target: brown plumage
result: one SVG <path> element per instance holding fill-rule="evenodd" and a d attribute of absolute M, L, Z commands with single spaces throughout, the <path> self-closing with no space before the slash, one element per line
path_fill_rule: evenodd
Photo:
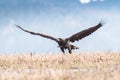
<path fill-rule="evenodd" d="M 69 53 L 71 54 L 73 49 L 79 49 L 79 48 L 71 44 L 70 42 L 73 42 L 78 41 L 87 36 L 94 32 L 98 29 L 104 25 L 100 22 L 100 23 L 96 25 L 93 27 L 91 27 L 82 31 L 79 32 L 69 37 L 64 39 L 60 38 L 56 38 L 49 35 L 38 33 L 30 31 L 24 29 L 18 25 L 15 26 L 17 27 L 24 31 L 33 35 L 36 35 L 40 36 L 53 40 L 57 42 L 59 46 L 57 47 L 61 47 L 60 48 L 63 53 L 65 53 L 64 49 L 68 49 Z"/>

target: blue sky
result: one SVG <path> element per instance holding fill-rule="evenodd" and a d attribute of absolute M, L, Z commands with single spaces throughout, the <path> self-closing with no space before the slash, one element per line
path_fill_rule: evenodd
<path fill-rule="evenodd" d="M 99 23 L 99 21 L 104 20 L 106 24 L 101 28 L 97 31 L 91 35 L 85 38 L 78 42 L 73 43 L 81 49 L 74 51 L 75 52 L 87 52 L 104 51 L 111 50 L 116 51 L 120 50 L 119 43 L 120 45 L 120 36 L 119 38 L 120 30 L 120 14 L 120 4 L 120 0 L 0 0 L 0 40 L 0 53 L 15 53 L 13 52 L 19 53 L 30 52 L 43 53 L 60 52 L 59 48 L 55 47 L 58 45 L 53 41 L 38 36 L 34 36 L 26 33 L 20 30 L 14 26 L 14 24 L 18 24 L 24 28 L 32 31 L 37 32 L 48 34 L 57 37 L 64 37 L 62 38 L 68 37 L 75 33 L 87 28 L 91 27 Z"/>

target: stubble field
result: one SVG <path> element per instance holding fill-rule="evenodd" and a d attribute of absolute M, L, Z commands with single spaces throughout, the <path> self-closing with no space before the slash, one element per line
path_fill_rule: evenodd
<path fill-rule="evenodd" d="M 8 54 L 0 55 L 0 80 L 120 80 L 120 52 L 109 52 L 108 50 L 108 52 L 84 53 L 86 52 L 81 53 L 65 54 L 60 54 L 62 53 L 56 54 L 44 54 L 42 55 L 33 53 L 17 54 Z"/>

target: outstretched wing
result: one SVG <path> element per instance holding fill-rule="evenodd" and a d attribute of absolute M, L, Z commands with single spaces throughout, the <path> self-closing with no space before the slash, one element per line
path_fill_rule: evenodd
<path fill-rule="evenodd" d="M 93 27 L 91 27 L 82 31 L 75 34 L 68 38 L 67 39 L 72 42 L 78 41 L 87 36 L 94 32 L 102 26 L 103 26 L 103 23 L 100 22 L 100 23 Z"/>
<path fill-rule="evenodd" d="M 24 29 L 18 25 L 15 26 L 22 30 L 33 35 L 35 35 L 42 36 L 42 37 L 50 39 L 55 41 L 58 42 L 58 39 L 51 36 L 45 34 L 37 33 L 30 31 Z"/>

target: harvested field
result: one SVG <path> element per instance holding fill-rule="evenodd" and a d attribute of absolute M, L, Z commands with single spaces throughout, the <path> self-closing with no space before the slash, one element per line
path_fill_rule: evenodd
<path fill-rule="evenodd" d="M 16 54 L 0 55 L 0 80 L 120 80 L 120 52 L 106 52 L 86 53 L 82 52 L 84 53 L 65 54 L 60 54 L 62 53 L 56 54 L 42 54 L 44 55 L 36 54 L 30 54 L 32 53 L 24 54 Z"/>

